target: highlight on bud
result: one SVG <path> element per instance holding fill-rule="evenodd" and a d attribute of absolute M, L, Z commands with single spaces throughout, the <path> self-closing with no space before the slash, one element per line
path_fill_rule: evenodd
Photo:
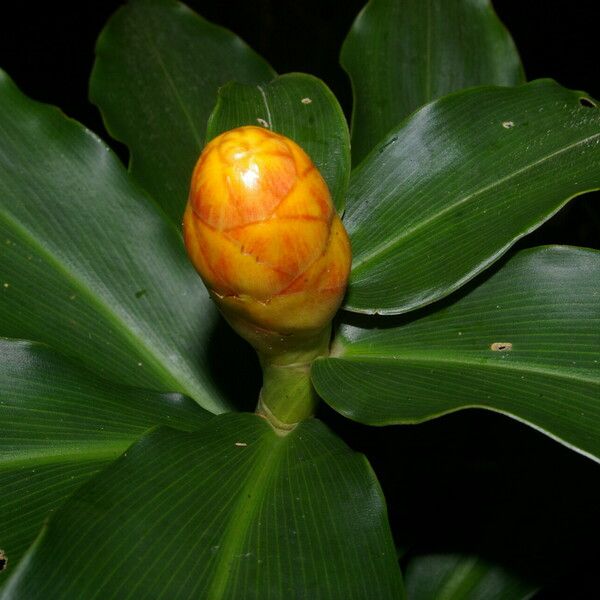
<path fill-rule="evenodd" d="M 223 133 L 207 144 L 194 169 L 188 202 L 184 217 L 184 241 L 192 262 L 226 318 L 237 331 L 254 345 L 260 353 L 272 349 L 275 337 L 285 344 L 287 338 L 311 338 L 328 327 L 343 298 L 348 280 L 351 258 L 348 236 L 333 206 L 327 185 L 307 154 L 291 139 L 259 127 L 245 126 Z"/>

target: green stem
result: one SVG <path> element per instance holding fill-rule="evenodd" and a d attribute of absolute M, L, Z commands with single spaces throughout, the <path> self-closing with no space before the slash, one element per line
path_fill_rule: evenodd
<path fill-rule="evenodd" d="M 301 341 L 296 348 L 274 356 L 258 353 L 263 373 L 263 383 L 256 412 L 267 419 L 275 429 L 283 433 L 294 428 L 297 423 L 313 415 L 318 402 L 318 397 L 310 379 L 310 367 L 315 358 L 328 355 L 331 327 L 329 326 L 316 336 Z"/>

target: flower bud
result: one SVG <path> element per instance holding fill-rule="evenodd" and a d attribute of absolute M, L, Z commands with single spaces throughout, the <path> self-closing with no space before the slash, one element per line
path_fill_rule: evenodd
<path fill-rule="evenodd" d="M 351 259 L 348 236 L 333 206 L 327 185 L 307 154 L 289 138 L 259 127 L 247 126 L 228 131 L 213 139 L 204 149 L 194 169 L 184 221 L 184 241 L 192 262 L 229 323 L 263 355 L 292 350 L 296 344 L 305 347 L 323 336 L 340 304 L 346 289 Z"/>

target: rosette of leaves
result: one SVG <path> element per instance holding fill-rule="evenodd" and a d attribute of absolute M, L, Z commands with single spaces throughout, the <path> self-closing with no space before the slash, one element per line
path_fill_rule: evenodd
<path fill-rule="evenodd" d="M 0 492 L 1 599 L 72 598 L 405 598 L 517 598 L 530 597 L 535 586 L 497 565 L 473 556 L 429 554 L 409 563 L 404 584 L 380 486 L 370 464 L 318 418 L 307 419 L 286 435 L 279 435 L 259 416 L 238 409 L 257 400 L 239 361 L 245 350 L 224 326 L 184 253 L 180 227 L 192 166 L 205 143 L 230 128 L 257 124 L 294 139 L 319 167 L 352 240 L 353 262 L 348 293 L 338 319 L 329 355 L 312 363 L 312 382 L 320 397 L 336 412 L 367 425 L 410 424 L 474 406 L 510 416 L 596 462 L 600 459 L 600 258 L 594 249 L 552 246 L 513 251 L 515 243 L 550 218 L 573 197 L 600 187 L 600 113 L 593 98 L 545 79 L 526 83 L 514 44 L 486 1 L 371 0 L 357 18 L 342 48 L 341 62 L 351 78 L 354 95 L 351 131 L 334 95 L 322 81 L 306 74 L 278 74 L 239 38 L 172 0 L 132 0 L 111 18 L 98 40 L 90 90 L 110 133 L 130 149 L 128 170 L 97 136 L 53 108 L 26 97 L 6 73 L 0 76 Z"/>

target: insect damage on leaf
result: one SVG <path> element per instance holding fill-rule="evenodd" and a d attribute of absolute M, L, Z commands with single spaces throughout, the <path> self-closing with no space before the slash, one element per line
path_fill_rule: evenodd
<path fill-rule="evenodd" d="M 511 351 L 513 347 L 513 344 L 509 342 L 495 342 L 490 345 L 490 349 L 493 351 L 502 352 L 507 351 Z"/>

